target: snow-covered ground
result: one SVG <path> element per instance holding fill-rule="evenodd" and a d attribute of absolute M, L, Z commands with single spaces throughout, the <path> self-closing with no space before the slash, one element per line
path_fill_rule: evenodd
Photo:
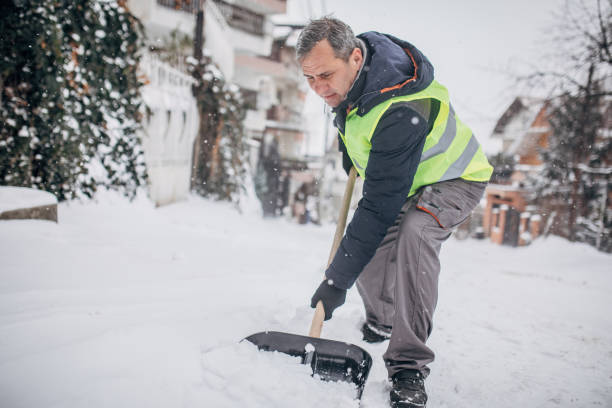
<path fill-rule="evenodd" d="M 321 277 L 333 234 L 333 226 L 304 226 L 239 214 L 230 206 L 192 197 L 188 201 L 156 209 L 144 198 L 131 203 L 111 194 L 94 203 L 65 203 L 59 205 L 59 224 L 43 221 L 0 221 L 0 407 L 133 407 L 358 407 L 349 384 L 324 383 L 311 378 L 308 369 L 289 356 L 260 351 L 240 339 L 265 329 L 306 334 L 312 314 L 308 302 Z M 440 299 L 430 344 L 438 354 L 427 383 L 431 407 L 612 407 L 612 257 L 556 238 L 540 239 L 528 248 L 513 249 L 475 240 L 459 241 L 451 238 L 443 248 Z M 386 346 L 362 343 L 359 330 L 363 317 L 358 294 L 352 289 L 345 304 L 325 326 L 322 337 L 346 341 L 367 349 L 375 360 L 362 400 L 361 407 L 386 407 L 389 388 L 381 356 Z"/>

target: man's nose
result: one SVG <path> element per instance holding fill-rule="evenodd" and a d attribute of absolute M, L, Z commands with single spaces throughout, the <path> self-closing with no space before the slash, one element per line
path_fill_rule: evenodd
<path fill-rule="evenodd" d="M 325 84 L 322 81 L 315 79 L 311 86 L 315 93 L 321 96 L 325 92 L 326 88 Z"/>

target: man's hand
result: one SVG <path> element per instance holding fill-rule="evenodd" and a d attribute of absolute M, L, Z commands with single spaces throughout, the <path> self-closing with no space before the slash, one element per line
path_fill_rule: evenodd
<path fill-rule="evenodd" d="M 322 300 L 325 313 L 325 320 L 331 319 L 334 310 L 343 304 L 344 304 L 347 290 L 338 288 L 332 284 L 334 283 L 330 278 L 323 281 L 315 292 L 311 300 L 311 307 L 315 308 L 318 302 Z"/>

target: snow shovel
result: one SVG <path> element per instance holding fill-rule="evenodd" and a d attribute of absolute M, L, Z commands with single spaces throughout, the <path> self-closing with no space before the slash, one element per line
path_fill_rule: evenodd
<path fill-rule="evenodd" d="M 319 301 L 316 307 L 308 336 L 304 336 L 273 331 L 256 333 L 245 339 L 256 345 L 260 350 L 275 351 L 301 358 L 301 363 L 311 366 L 313 374 L 326 381 L 344 381 L 354 383 L 357 388 L 357 398 L 361 398 L 364 386 L 372 364 L 372 359 L 368 352 L 357 346 L 343 342 L 320 338 L 323 323 L 325 314 L 322 301 Z M 332 247 L 328 261 L 328 266 L 332 261 L 343 236 L 353 189 L 356 177 L 356 170 L 351 168 L 344 195 Z"/>

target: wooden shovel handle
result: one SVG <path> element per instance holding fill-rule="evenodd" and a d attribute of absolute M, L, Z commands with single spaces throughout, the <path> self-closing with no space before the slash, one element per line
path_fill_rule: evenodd
<path fill-rule="evenodd" d="M 344 194 L 332 246 L 328 260 L 327 265 L 329 267 L 336 253 L 344 234 L 349 209 L 357 173 L 355 168 L 351 167 Z M 309 336 L 319 338 L 321 335 L 322 327 L 325 315 L 323 304 L 320 300 L 316 306 L 309 333 Z"/>
<path fill-rule="evenodd" d="M 319 301 L 316 306 L 308 336 L 313 337 L 320 338 L 325 315 L 324 309 L 322 301 Z"/>

